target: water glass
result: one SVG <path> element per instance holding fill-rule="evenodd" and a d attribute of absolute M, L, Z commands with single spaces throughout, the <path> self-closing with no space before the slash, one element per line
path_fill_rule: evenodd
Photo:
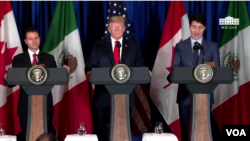
<path fill-rule="evenodd" d="M 0 124 L 0 136 L 3 136 L 5 132 L 4 127 L 4 125 L 2 124 Z"/>
<path fill-rule="evenodd" d="M 86 128 L 85 123 L 79 123 L 78 134 L 81 135 L 85 135 L 86 133 Z"/>
<path fill-rule="evenodd" d="M 163 127 L 162 122 L 156 122 L 154 132 L 157 134 L 162 134 L 163 132 Z"/>

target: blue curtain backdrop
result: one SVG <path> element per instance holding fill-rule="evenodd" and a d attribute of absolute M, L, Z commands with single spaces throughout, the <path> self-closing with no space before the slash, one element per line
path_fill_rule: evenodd
<path fill-rule="evenodd" d="M 136 41 L 140 44 L 144 59 L 146 64 L 152 69 L 160 42 L 161 36 L 168 10 L 171 1 L 125 1 L 125 3 L 132 28 Z M 89 56 L 94 41 L 101 39 L 103 35 L 107 18 L 109 5 L 109 1 L 75 1 L 74 3 L 81 40 L 85 62 Z M 28 27 L 34 27 L 39 30 L 41 38 L 41 44 L 40 49 L 42 49 L 44 40 L 45 40 L 49 27 L 50 22 L 53 16 L 57 1 L 11 1 L 11 2 L 19 33 L 22 43 L 24 51 L 26 51 L 27 47 L 24 42 L 24 30 Z M 203 36 L 218 43 L 219 41 L 222 29 L 219 25 L 219 18 L 224 18 L 227 12 L 229 1 L 221 1 L 217 2 L 211 1 L 202 2 L 194 1 L 185 1 L 185 7 L 189 18 L 193 13 L 201 13 L 205 15 L 207 27 Z M 250 8 L 250 2 L 246 2 L 249 10 Z"/>
<path fill-rule="evenodd" d="M 168 10 L 171 1 L 125 1 L 125 3 L 135 39 L 140 45 L 144 59 L 146 65 L 152 70 L 154 63 L 157 53 L 162 33 Z M 80 34 L 85 62 L 88 59 L 92 46 L 94 42 L 101 39 L 103 35 L 107 18 L 109 5 L 109 1 L 75 1 L 74 3 L 78 26 Z M 27 47 L 24 42 L 24 30 L 28 27 L 34 27 L 39 30 L 41 38 L 41 44 L 40 49 L 42 49 L 44 40 L 45 40 L 49 27 L 51 19 L 52 19 L 57 2 L 55 1 L 11 1 L 11 3 L 16 21 L 20 37 L 22 41 L 23 50 L 27 52 Z M 217 2 L 213 1 L 207 1 L 203 2 L 195 1 L 185 1 L 185 7 L 189 18 L 193 13 L 203 13 L 206 17 L 206 25 L 207 27 L 204 34 L 204 37 L 216 42 L 219 43 L 222 30 L 218 23 L 219 23 L 219 18 L 225 18 L 229 3 L 228 1 L 221 1 Z M 157 109 L 155 107 L 151 100 L 150 101 L 153 128 L 155 121 L 164 121 Z M 164 131 L 169 130 L 164 123 Z M 250 8 L 250 2 L 246 2 L 249 10 Z"/>

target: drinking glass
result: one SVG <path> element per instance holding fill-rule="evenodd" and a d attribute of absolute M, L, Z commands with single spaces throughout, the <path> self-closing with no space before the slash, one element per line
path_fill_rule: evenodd
<path fill-rule="evenodd" d="M 155 131 L 156 134 L 162 134 L 163 132 L 163 127 L 162 122 L 156 122 L 154 131 Z"/>
<path fill-rule="evenodd" d="M 86 127 L 85 123 L 79 123 L 78 134 L 81 135 L 85 135 L 86 133 Z"/>
<path fill-rule="evenodd" d="M 5 132 L 4 127 L 4 125 L 2 124 L 0 124 L 0 136 L 3 136 Z"/>

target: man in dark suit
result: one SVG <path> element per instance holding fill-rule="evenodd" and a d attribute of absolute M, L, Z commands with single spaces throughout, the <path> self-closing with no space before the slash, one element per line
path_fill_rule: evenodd
<path fill-rule="evenodd" d="M 120 54 L 121 64 L 125 64 L 129 67 L 144 67 L 144 62 L 141 53 L 139 45 L 137 42 L 123 38 L 123 34 L 125 30 L 125 19 L 121 16 L 114 16 L 109 19 L 108 24 L 108 29 L 112 37 L 106 39 L 100 40 L 94 43 L 90 56 L 86 64 L 86 68 L 87 75 L 90 74 L 91 68 L 111 68 L 118 63 L 118 49 L 116 45 L 118 41 L 121 43 Z M 109 141 L 110 117 L 110 95 L 106 89 L 104 85 L 96 85 L 95 87 L 93 100 L 93 104 L 95 108 L 94 110 L 97 120 L 94 124 L 95 124 L 95 130 L 97 134 L 99 141 Z M 130 110 L 135 107 L 135 91 L 133 90 L 129 96 L 129 102 Z"/>
<path fill-rule="evenodd" d="M 199 50 L 193 50 L 193 46 L 196 44 L 201 44 L 204 49 L 204 51 L 205 57 L 204 62 L 215 62 L 215 67 L 220 67 L 220 64 L 219 51 L 217 43 L 208 40 L 204 38 L 203 39 L 203 34 L 206 28 L 205 19 L 205 17 L 201 14 L 193 14 L 190 20 L 190 26 L 189 26 L 191 34 L 191 37 L 181 42 L 176 44 L 173 63 L 173 67 L 195 67 L 200 64 L 202 64 L 202 59 L 203 53 Z M 178 92 L 177 97 L 177 103 L 179 104 L 179 108 L 181 127 L 182 140 L 184 141 L 188 141 L 189 130 L 190 124 L 190 94 L 183 84 L 179 84 Z M 213 94 L 214 93 L 210 94 L 210 104 L 212 105 L 214 102 Z M 211 105 L 210 108 L 211 110 Z"/>
<path fill-rule="evenodd" d="M 38 63 L 43 64 L 45 68 L 56 68 L 57 66 L 54 58 L 52 55 L 42 52 L 39 50 L 40 42 L 40 38 L 38 30 L 33 28 L 27 28 L 25 32 L 25 38 L 24 40 L 28 47 L 28 51 L 22 53 L 15 56 L 14 56 L 12 64 L 13 69 L 14 68 L 31 68 L 33 64 L 34 65 Z M 27 128 L 28 104 L 28 96 L 22 87 L 20 87 L 20 91 L 17 114 L 19 115 L 22 132 L 17 135 L 17 141 L 25 141 Z M 52 124 L 52 117 L 54 113 L 53 108 L 53 101 L 51 91 L 47 96 L 47 111 L 48 131 L 50 131 Z M 41 61 L 40 59 L 39 61 L 37 55 L 38 55 L 39 53 L 42 57 Z M 6 83 L 8 87 L 14 87 L 13 85 L 9 85 Z M 6 73 L 5 76 L 5 80 L 7 76 L 7 74 Z M 68 69 L 70 69 L 66 66 L 63 66 Z"/>

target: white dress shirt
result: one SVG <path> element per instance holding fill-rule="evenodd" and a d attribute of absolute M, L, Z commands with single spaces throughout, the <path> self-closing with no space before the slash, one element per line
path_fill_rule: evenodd
<path fill-rule="evenodd" d="M 116 40 L 111 36 L 112 50 L 114 54 L 115 42 Z M 119 41 L 121 45 L 120 50 L 120 59 L 121 61 L 122 50 L 122 46 L 123 36 L 122 38 L 117 41 Z"/>
<path fill-rule="evenodd" d="M 31 65 L 33 63 L 33 59 L 34 57 L 33 56 L 34 52 L 33 52 L 29 49 L 28 48 L 29 57 L 30 55 Z M 39 53 L 39 49 L 35 52 L 37 56 Z M 38 58 L 39 57 L 36 57 L 37 63 L 39 61 Z"/>
<path fill-rule="evenodd" d="M 195 40 L 191 37 L 190 36 L 191 43 L 192 53 L 193 51 L 193 47 L 195 42 L 197 42 L 201 44 L 202 46 L 202 43 L 203 37 L 202 37 L 198 40 L 197 41 Z M 200 55 L 200 48 L 198 51 L 198 55 Z"/>

